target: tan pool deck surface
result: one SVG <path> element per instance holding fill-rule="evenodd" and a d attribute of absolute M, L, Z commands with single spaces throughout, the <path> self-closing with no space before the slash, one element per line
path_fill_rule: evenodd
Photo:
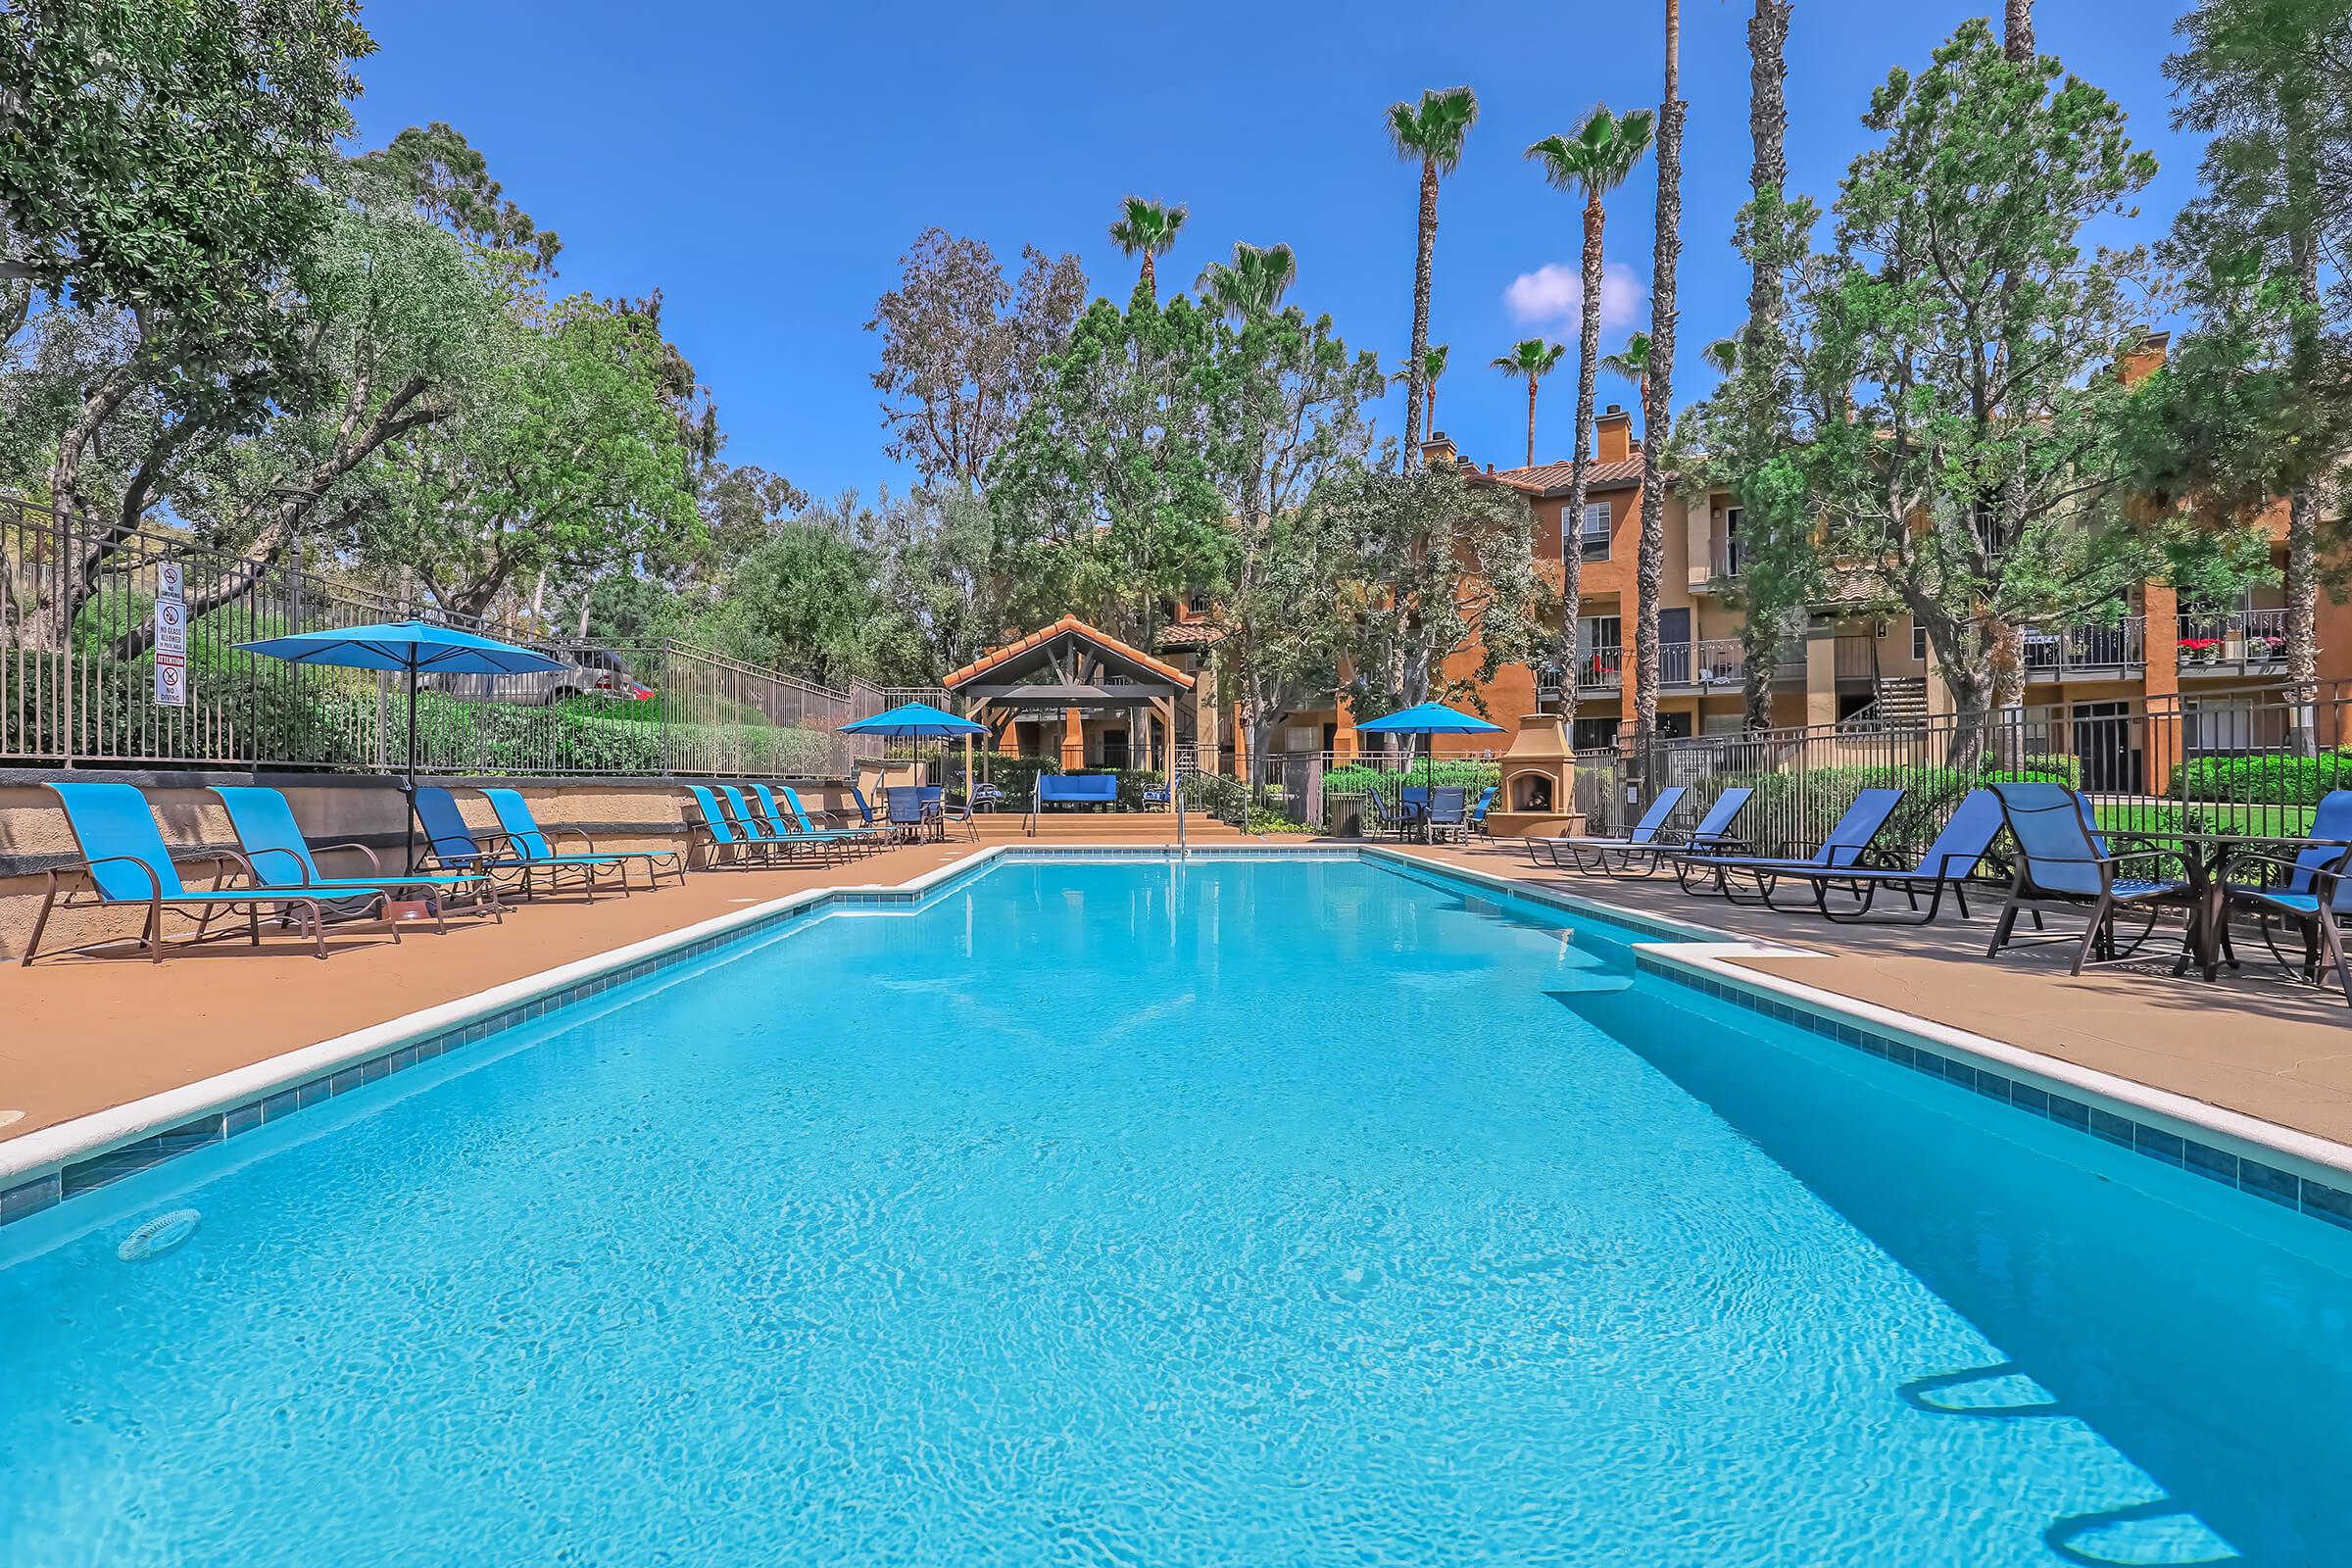
<path fill-rule="evenodd" d="M 160 966 L 128 958 L 67 958 L 0 971 L 0 1114 L 24 1113 L 0 1130 L 1 1141 L 789 894 L 825 885 L 897 884 L 965 858 L 984 846 L 954 843 L 891 849 L 847 865 L 691 874 L 685 884 L 623 899 L 541 901 L 514 911 L 503 925 L 455 921 L 447 935 L 413 929 L 397 948 L 371 935 L 343 938 L 323 962 L 293 939 L 277 938 L 258 953 L 238 942 L 184 951 Z M 1749 967 L 2018 1046 L 2334 1141 L 2352 1144 L 2352 1011 L 2337 993 L 2279 980 L 2257 943 L 2241 943 L 2246 968 L 2215 985 L 2169 976 L 2170 948 L 2160 931 L 2143 967 L 2068 977 L 2068 950 L 2054 946 L 1985 960 L 1989 908 L 1964 923 L 1948 911 L 1936 927 L 1832 926 L 1813 916 L 1745 909 L 1677 892 L 1670 878 L 1623 882 L 1532 868 L 1515 845 L 1416 850 L 1430 858 L 1820 953 L 1741 959 Z"/>

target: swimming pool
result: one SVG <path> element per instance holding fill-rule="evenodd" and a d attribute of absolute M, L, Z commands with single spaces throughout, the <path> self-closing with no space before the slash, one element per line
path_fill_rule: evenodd
<path fill-rule="evenodd" d="M 913 1563 L 1982 1565 L 2077 1561 L 2326 1563 L 2351 1554 L 2352 1236 L 1634 969 L 1630 931 L 1352 859 L 1004 862 L 906 912 L 857 908 L 688 962 L 9 1227 L 0 1303 L 0 1558 L 10 1563 Z"/>

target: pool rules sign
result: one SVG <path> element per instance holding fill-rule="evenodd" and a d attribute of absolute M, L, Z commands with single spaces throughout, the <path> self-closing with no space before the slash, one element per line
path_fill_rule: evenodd
<path fill-rule="evenodd" d="M 159 564 L 157 593 L 153 612 L 155 662 L 154 668 L 154 703 L 159 706 L 181 708 L 187 705 L 188 691 L 186 661 L 187 625 L 184 598 L 184 568 L 179 564 L 168 563 Z"/>

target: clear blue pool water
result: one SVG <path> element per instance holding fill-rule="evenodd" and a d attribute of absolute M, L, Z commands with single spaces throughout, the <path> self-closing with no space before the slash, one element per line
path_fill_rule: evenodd
<path fill-rule="evenodd" d="M 1347 861 L 1005 865 L 910 914 L 852 912 L 612 995 L 10 1228 L 0 1282 L 0 1563 L 61 1564 L 1058 1564 L 1216 1565 L 1707 1564 L 1712 1568 L 2352 1560 L 2352 1237 L 1654 980 L 1634 981 L 1622 935 Z M 143 1221 L 183 1208 L 202 1221 L 177 1249 L 126 1263 L 118 1249 Z"/>

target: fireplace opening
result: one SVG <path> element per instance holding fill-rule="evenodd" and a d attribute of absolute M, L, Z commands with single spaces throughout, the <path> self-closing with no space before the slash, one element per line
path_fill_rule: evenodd
<path fill-rule="evenodd" d="M 1509 792 L 1512 810 L 1520 812 L 1545 812 L 1553 809 L 1553 781 L 1547 776 L 1538 773 L 1522 773 L 1511 780 Z"/>

